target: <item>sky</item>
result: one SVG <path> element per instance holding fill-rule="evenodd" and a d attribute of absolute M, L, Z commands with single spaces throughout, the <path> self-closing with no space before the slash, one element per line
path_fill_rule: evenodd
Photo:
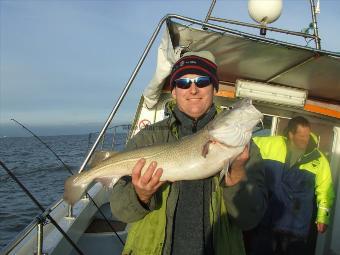
<path fill-rule="evenodd" d="M 0 0 L 0 136 L 27 136 L 24 131 L 9 119 L 14 118 L 40 135 L 52 135 L 86 133 L 96 131 L 102 127 L 129 78 L 160 19 L 166 14 L 171 13 L 204 20 L 211 2 L 207 0 L 68 0 Z M 340 0 L 320 0 L 321 13 L 317 16 L 322 49 L 340 52 L 340 35 L 338 26 L 340 15 Z M 114 120 L 114 124 L 130 123 L 143 90 L 152 77 L 155 66 L 157 45 L 154 45 L 142 68 Z M 308 26 L 311 21 L 309 0 L 283 0 L 283 9 L 281 18 L 270 26 L 299 31 Z M 247 12 L 247 0 L 218 0 L 211 16 L 248 22 L 253 22 Z M 271 34 L 267 36 L 305 45 L 305 40 L 281 35 L 277 36 Z"/>

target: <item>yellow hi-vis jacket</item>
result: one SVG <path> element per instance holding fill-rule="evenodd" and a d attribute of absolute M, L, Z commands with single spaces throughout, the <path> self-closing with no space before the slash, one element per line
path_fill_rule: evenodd
<path fill-rule="evenodd" d="M 290 167 L 289 162 L 290 153 L 287 149 L 287 138 L 282 136 L 262 137 L 256 137 L 252 139 L 258 147 L 265 164 L 266 182 L 270 192 L 270 197 L 267 211 L 262 223 L 265 224 L 275 230 L 289 232 L 298 236 L 307 237 L 312 220 L 314 207 L 317 206 L 316 222 L 328 224 L 330 217 L 330 210 L 332 206 L 334 198 L 334 194 L 330 168 L 328 161 L 321 151 L 317 148 L 315 135 L 311 135 L 309 144 L 305 153 L 294 165 Z"/>

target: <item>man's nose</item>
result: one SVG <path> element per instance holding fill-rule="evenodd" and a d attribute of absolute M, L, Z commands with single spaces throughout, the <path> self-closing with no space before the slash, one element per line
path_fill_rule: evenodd
<path fill-rule="evenodd" d="M 198 88 L 194 82 L 191 82 L 190 88 L 189 89 L 191 94 L 197 94 L 198 92 Z"/>

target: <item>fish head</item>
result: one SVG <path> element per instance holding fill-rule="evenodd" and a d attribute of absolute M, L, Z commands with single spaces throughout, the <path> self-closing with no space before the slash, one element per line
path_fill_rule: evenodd
<path fill-rule="evenodd" d="M 250 99 L 244 99 L 235 103 L 230 110 L 226 110 L 217 115 L 217 116 L 208 126 L 208 131 L 210 136 L 214 139 L 228 146 L 233 147 L 237 147 L 246 145 L 250 141 L 254 127 L 262 120 L 263 114 L 254 107 Z"/>

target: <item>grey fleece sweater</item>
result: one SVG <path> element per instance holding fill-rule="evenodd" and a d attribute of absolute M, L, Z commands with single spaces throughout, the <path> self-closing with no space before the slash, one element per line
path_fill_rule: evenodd
<path fill-rule="evenodd" d="M 209 218 L 209 207 L 211 196 L 211 178 L 202 180 L 184 181 L 179 181 L 179 195 L 177 205 L 175 211 L 172 248 L 171 251 L 173 255 L 188 255 L 213 254 L 212 236 Z M 203 128 L 213 119 L 216 114 L 216 110 L 213 105 L 207 113 L 197 120 L 191 118 L 182 112 L 176 107 L 174 111 L 178 124 L 179 138 L 182 138 L 188 135 L 192 135 Z"/>

